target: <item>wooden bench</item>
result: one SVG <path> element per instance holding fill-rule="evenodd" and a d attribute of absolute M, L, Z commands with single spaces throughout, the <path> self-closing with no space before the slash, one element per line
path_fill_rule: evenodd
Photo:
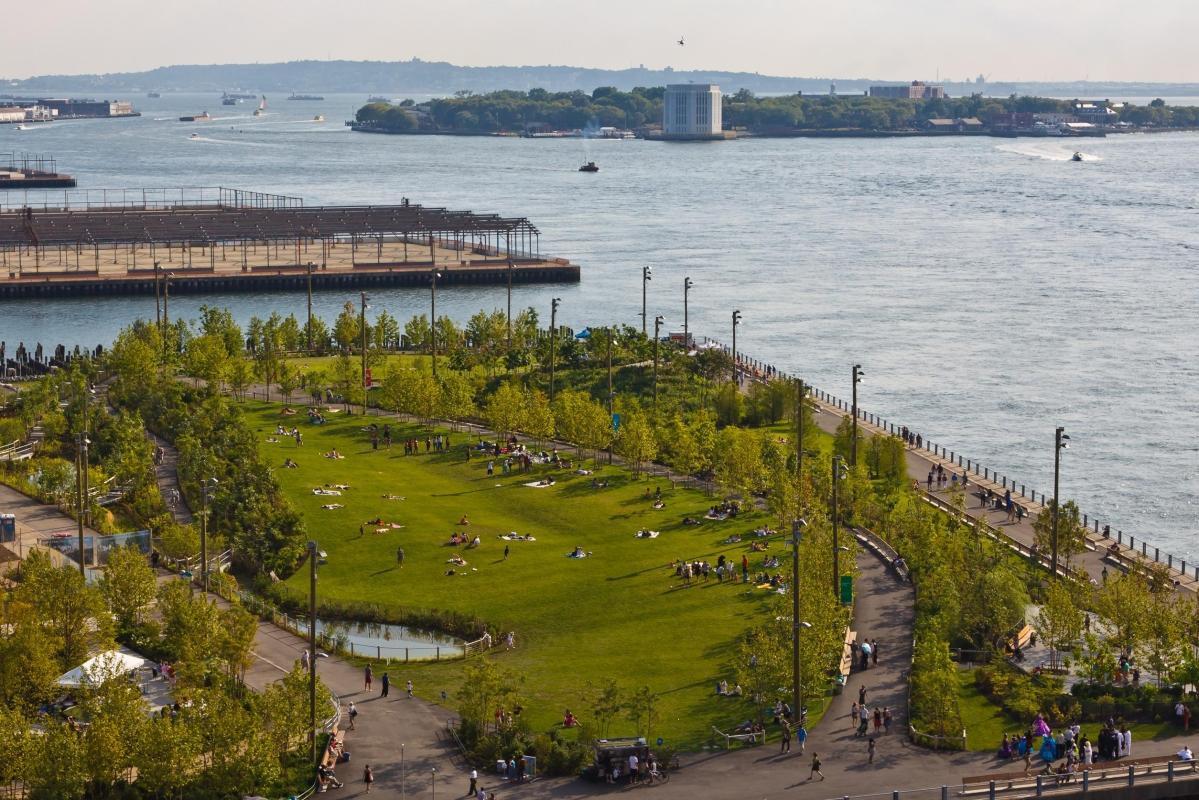
<path fill-rule="evenodd" d="M 1017 647 L 1022 650 L 1028 647 L 1035 631 L 1030 625 L 1024 624 L 1018 632 L 1008 640 L 1009 648 L 1014 652 Z"/>
<path fill-rule="evenodd" d="M 842 690 L 852 670 L 854 664 L 852 643 L 856 640 L 856 631 L 852 631 L 847 626 L 843 643 L 843 648 L 837 671 L 838 673 L 838 678 L 833 692 L 839 694 Z"/>
<path fill-rule="evenodd" d="M 712 726 L 712 729 L 715 734 L 725 740 L 725 749 L 728 750 L 731 746 L 731 741 L 748 741 L 757 745 L 759 738 L 763 744 L 765 740 L 765 731 L 753 731 L 745 733 L 739 733 L 727 734 Z"/>
<path fill-rule="evenodd" d="M 344 731 L 336 728 L 331 735 L 330 743 L 336 743 L 337 746 L 336 751 L 327 744 L 322 759 L 322 764 L 326 767 L 335 768 L 337 763 L 338 755 L 343 750 L 344 740 Z"/>

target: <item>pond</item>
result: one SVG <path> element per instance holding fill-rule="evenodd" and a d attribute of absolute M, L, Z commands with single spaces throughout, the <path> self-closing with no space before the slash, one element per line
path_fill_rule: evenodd
<path fill-rule="evenodd" d="M 368 622 L 336 620 L 317 619 L 317 637 L 326 636 L 333 640 L 337 649 L 356 655 L 383 659 L 416 660 L 455 658 L 463 655 L 465 641 L 449 635 L 397 625 Z M 301 623 L 305 629 L 307 623 Z"/>

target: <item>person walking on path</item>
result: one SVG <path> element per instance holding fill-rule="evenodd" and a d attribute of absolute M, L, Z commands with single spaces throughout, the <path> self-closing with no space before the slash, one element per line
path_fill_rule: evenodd
<path fill-rule="evenodd" d="M 384 672 L 381 677 L 381 696 L 384 698 L 388 697 L 389 693 L 390 679 L 388 673 Z"/>
<path fill-rule="evenodd" d="M 852 705 L 850 714 L 851 730 L 855 729 L 858 723 L 859 713 L 859 703 L 855 701 Z"/>
<path fill-rule="evenodd" d="M 805 745 L 808 732 L 805 725 L 801 722 L 796 733 L 796 738 L 799 745 L 799 752 L 804 754 Z"/>
<path fill-rule="evenodd" d="M 873 731 L 876 736 L 880 734 L 883 720 L 882 710 L 876 706 L 873 713 Z"/>
<path fill-rule="evenodd" d="M 888 706 L 883 711 L 883 718 L 884 734 L 888 734 L 893 721 L 893 715 Z"/>
<path fill-rule="evenodd" d="M 372 691 L 373 672 L 371 667 L 368 663 L 364 669 L 364 679 L 365 691 Z"/>
<path fill-rule="evenodd" d="M 468 795 L 473 795 L 477 792 L 478 786 L 477 784 L 478 780 L 478 774 L 476 769 L 472 769 L 470 773 Z"/>
<path fill-rule="evenodd" d="M 821 764 L 818 754 L 814 752 L 809 776 L 807 780 L 812 780 L 813 776 L 818 775 L 820 776 L 820 780 L 822 781 L 826 778 L 820 770 Z"/>
<path fill-rule="evenodd" d="M 876 639 L 871 639 L 871 657 L 872 665 L 877 666 L 878 660 L 878 645 Z"/>
<path fill-rule="evenodd" d="M 363 776 L 363 781 L 366 785 L 365 793 L 370 793 L 374 778 L 373 772 L 369 764 L 365 766 Z"/>
<path fill-rule="evenodd" d="M 303 650 L 300 660 L 301 667 L 304 672 L 308 672 L 310 668 L 310 660 L 309 651 L 307 649 Z"/>
<path fill-rule="evenodd" d="M 868 742 L 867 750 L 868 756 L 868 763 L 873 763 L 874 758 L 876 751 L 876 743 L 875 738 L 871 737 Z"/>
<path fill-rule="evenodd" d="M 790 753 L 792 737 L 791 724 L 784 718 L 780 723 L 782 735 L 781 739 L 780 748 L 781 753 Z"/>
<path fill-rule="evenodd" d="M 349 726 L 347 730 L 355 730 L 356 720 L 358 713 L 358 711 L 353 701 L 350 701 L 348 709 Z"/>
<path fill-rule="evenodd" d="M 414 686 L 412 680 L 406 680 L 406 687 L 408 699 L 414 697 Z"/>
<path fill-rule="evenodd" d="M 398 547 L 396 553 L 397 563 L 400 569 L 404 566 L 405 555 L 404 551 L 402 547 Z"/>
<path fill-rule="evenodd" d="M 859 689 L 859 694 L 858 705 L 860 706 L 865 705 L 866 699 L 867 687 L 863 683 Z"/>

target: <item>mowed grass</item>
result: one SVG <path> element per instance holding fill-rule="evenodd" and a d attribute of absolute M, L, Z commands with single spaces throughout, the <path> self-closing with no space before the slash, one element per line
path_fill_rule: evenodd
<path fill-rule="evenodd" d="M 450 430 L 451 454 L 424 454 L 425 428 L 380 418 L 332 414 L 327 426 L 310 425 L 303 414 L 282 418 L 278 404 L 247 403 L 252 425 L 258 431 L 261 450 L 306 520 L 310 534 L 329 555 L 319 571 L 322 599 L 457 610 L 477 615 L 503 631 L 516 630 L 519 647 L 495 658 L 523 678 L 527 712 L 535 731 L 559 723 L 566 708 L 587 719 L 586 694 L 611 678 L 630 690 L 646 684 L 661 696 L 655 733 L 682 747 L 694 747 L 709 740 L 711 725 L 725 729 L 755 713 L 748 700 L 715 697 L 714 688 L 722 677 L 733 683 L 732 662 L 736 639 L 767 610 L 771 593 L 735 582 L 699 581 L 684 589 L 669 565 L 676 559 L 716 561 L 720 554 L 737 563 L 748 552 L 752 571 L 760 570 L 765 555 L 749 552 L 749 536 L 740 544 L 723 543 L 731 533 L 745 534 L 770 521 L 760 512 L 691 527 L 681 524 L 684 517 L 702 518 L 715 500 L 695 490 L 672 489 L 668 481 L 645 481 L 620 468 L 602 467 L 596 476 L 611 481 L 607 489 L 592 489 L 590 477 L 555 469 L 556 485 L 548 488 L 524 487 L 550 470 L 535 466 L 532 473 L 497 474 L 487 477 L 485 457 L 464 458 L 467 434 Z M 411 677 L 420 695 L 435 700 L 446 689 L 451 705 L 462 663 L 391 665 L 391 678 L 401 683 Z M 375 421 L 392 423 L 394 447 L 373 451 L 364 426 Z M 448 546 L 450 535 L 463 530 L 482 538 L 478 550 Z M 288 437 L 267 443 L 277 423 L 301 427 L 303 447 Z M 376 535 L 373 524 L 360 536 L 359 524 L 377 518 L 405 525 L 404 529 Z M 497 536 L 512 531 L 536 537 L 537 542 L 510 542 L 511 556 L 503 560 L 504 541 Z M 317 496 L 311 489 L 328 484 L 350 484 L 341 497 Z M 405 457 L 402 442 L 407 435 L 422 438 L 421 454 Z M 666 507 L 657 511 L 644 492 L 661 486 Z M 470 565 L 447 577 L 448 559 L 457 552 Z M 307 592 L 306 570 L 287 581 L 296 593 Z M 662 532 L 657 539 L 638 539 L 633 534 L 642 527 Z M 566 557 L 578 545 L 593 554 L 584 560 Z M 775 536 L 767 553 L 783 554 L 782 538 Z M 610 732 L 615 736 L 632 730 L 619 721 Z M 406 551 L 402 570 L 395 562 L 399 545 Z M 298 469 L 282 469 L 285 457 L 298 462 Z M 336 447 L 344 461 L 322 457 Z M 322 510 L 322 504 L 343 503 L 343 509 Z M 468 528 L 456 524 L 464 513 L 471 520 Z"/>

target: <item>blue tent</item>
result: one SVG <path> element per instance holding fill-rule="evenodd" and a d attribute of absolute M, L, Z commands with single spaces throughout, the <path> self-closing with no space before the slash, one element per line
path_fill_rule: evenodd
<path fill-rule="evenodd" d="M 581 331 L 575 335 L 575 339 L 589 339 L 591 336 L 591 332 L 589 328 L 586 328 Z"/>

